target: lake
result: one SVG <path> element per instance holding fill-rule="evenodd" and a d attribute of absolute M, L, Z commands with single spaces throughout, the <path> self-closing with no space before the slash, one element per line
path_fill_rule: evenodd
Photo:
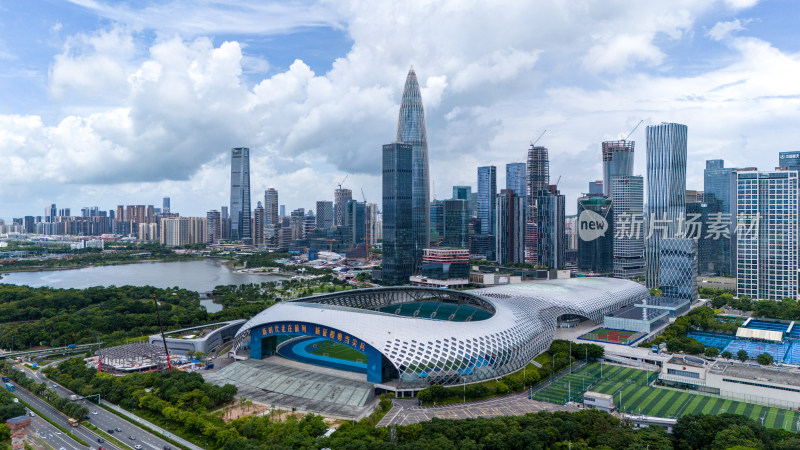
<path fill-rule="evenodd" d="M 200 292 L 208 292 L 218 285 L 235 285 L 267 282 L 284 279 L 280 276 L 274 275 L 242 274 L 233 272 L 218 259 L 206 259 L 201 260 L 172 262 L 151 262 L 53 271 L 4 273 L 0 283 L 37 287 L 68 288 L 81 289 L 94 286 L 122 286 L 126 285 L 143 286 L 148 285 L 160 288 L 177 287 Z M 210 312 L 218 312 L 222 307 L 209 300 L 201 300 L 201 304 Z"/>

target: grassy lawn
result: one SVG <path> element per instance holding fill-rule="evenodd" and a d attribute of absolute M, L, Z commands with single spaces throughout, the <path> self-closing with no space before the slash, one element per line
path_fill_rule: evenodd
<path fill-rule="evenodd" d="M 330 341 L 323 341 L 314 345 L 314 350 L 311 346 L 309 349 L 310 353 L 329 357 L 339 359 L 356 362 L 366 362 L 366 355 L 346 345 Z"/>
<path fill-rule="evenodd" d="M 535 361 L 543 366 L 548 365 L 552 365 L 552 356 L 549 352 L 544 352 L 536 357 L 534 360 Z"/>
<path fill-rule="evenodd" d="M 763 423 L 765 427 L 798 432 L 797 424 L 800 419 L 800 412 L 725 399 L 691 392 L 648 386 L 657 373 L 632 368 L 610 365 L 604 365 L 600 376 L 600 364 L 590 364 L 580 370 L 563 378 L 534 395 L 534 399 L 563 405 L 569 400 L 582 402 L 583 393 L 587 390 L 613 395 L 615 403 L 619 409 L 626 413 L 668 418 L 677 418 L 691 414 L 709 414 L 713 415 L 725 413 L 739 414 Z"/>

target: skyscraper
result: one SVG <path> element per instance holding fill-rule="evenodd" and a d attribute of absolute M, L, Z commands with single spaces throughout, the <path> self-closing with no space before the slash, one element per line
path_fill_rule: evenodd
<path fill-rule="evenodd" d="M 335 226 L 344 226 L 346 221 L 346 206 L 348 201 L 352 199 L 352 190 L 341 188 L 335 189 L 334 196 L 335 201 L 334 204 Z"/>
<path fill-rule="evenodd" d="M 645 275 L 644 244 L 643 191 L 644 184 L 642 176 L 614 176 L 611 181 L 611 190 L 614 213 L 614 276 L 620 278 L 630 278 Z"/>
<path fill-rule="evenodd" d="M 646 245 L 646 283 L 649 288 L 660 288 L 659 268 L 660 242 L 662 238 L 677 237 L 680 220 L 685 217 L 687 138 L 687 126 L 675 123 L 663 123 L 658 125 L 648 126 L 646 131 L 647 141 L 647 193 L 648 197 L 647 210 L 649 227 Z"/>
<path fill-rule="evenodd" d="M 535 198 L 540 190 L 549 190 L 549 162 L 548 149 L 541 146 L 532 146 L 528 149 L 527 166 L 527 195 L 529 199 Z"/>
<path fill-rule="evenodd" d="M 415 72 L 412 65 L 408 73 L 403 92 L 397 129 L 396 142 L 409 144 L 413 147 L 412 164 L 412 202 L 413 206 L 412 219 L 414 238 L 414 271 L 419 272 L 421 268 L 423 249 L 429 245 L 430 212 L 429 208 L 430 194 L 428 151 L 424 112 L 419 85 Z"/>
<path fill-rule="evenodd" d="M 724 160 L 707 160 L 704 172 L 704 203 L 708 205 L 712 211 L 717 211 L 728 224 L 728 236 L 719 236 L 713 240 L 706 243 L 712 248 L 706 253 L 702 247 L 699 251 L 700 256 L 707 254 L 709 258 L 709 265 L 701 264 L 700 269 L 701 274 L 707 271 L 717 275 L 734 275 L 736 271 L 736 240 L 735 236 L 737 199 L 737 169 L 724 167 Z M 700 258 L 699 262 L 703 262 L 704 258 Z"/>
<path fill-rule="evenodd" d="M 588 193 L 591 194 L 603 194 L 604 192 L 604 185 L 602 180 L 597 180 L 595 181 L 589 182 L 589 188 Z"/>
<path fill-rule="evenodd" d="M 364 243 L 366 239 L 366 203 L 351 199 L 346 204 L 345 208 L 346 210 L 345 225 L 350 228 L 351 237 L 351 242 L 353 246 Z"/>
<path fill-rule="evenodd" d="M 166 214 L 170 213 L 170 197 L 163 197 L 162 202 L 162 214 Z"/>
<path fill-rule="evenodd" d="M 208 211 L 206 216 L 207 222 L 207 227 L 206 238 L 205 242 L 210 243 L 214 243 L 222 239 L 222 231 L 221 216 L 219 211 L 214 210 Z"/>
<path fill-rule="evenodd" d="M 365 203 L 365 241 L 369 250 L 372 246 L 376 245 L 380 234 L 378 215 L 377 210 L 377 204 L 373 203 Z"/>
<path fill-rule="evenodd" d="M 536 200 L 536 206 L 535 210 L 537 214 L 536 222 L 537 226 L 537 252 L 538 264 L 557 269 L 561 269 L 565 264 L 566 243 L 565 220 L 565 197 L 557 189 L 555 185 L 550 185 L 548 190 L 540 190 Z"/>
<path fill-rule="evenodd" d="M 586 274 L 606 276 L 612 276 L 614 267 L 614 256 L 613 252 L 614 242 L 614 214 L 611 198 L 604 196 L 601 192 L 595 194 L 591 193 L 584 197 L 578 198 L 577 238 L 577 267 L 579 272 Z"/>
<path fill-rule="evenodd" d="M 662 238 L 660 245 L 660 276 L 662 297 L 679 298 L 695 302 L 698 298 L 698 289 L 697 280 L 698 272 L 697 243 L 696 239 L 676 238 Z"/>
<path fill-rule="evenodd" d="M 383 221 L 382 280 L 387 283 L 396 285 L 407 284 L 413 269 L 413 254 L 414 246 L 412 224 L 412 157 L 413 149 L 412 145 L 396 143 L 382 146 L 382 201 Z"/>
<path fill-rule="evenodd" d="M 532 146 L 528 149 L 527 162 L 527 202 L 525 244 L 525 263 L 541 264 L 539 230 L 538 198 L 540 194 L 546 195 L 549 188 L 549 160 L 548 149 L 542 146 Z"/>
<path fill-rule="evenodd" d="M 468 223 L 468 202 L 465 200 L 455 200 L 452 199 L 443 201 L 443 236 L 442 245 L 448 247 L 467 249 L 469 246 Z"/>
<path fill-rule="evenodd" d="M 265 216 L 265 210 L 262 205 L 261 201 L 257 201 L 257 206 L 254 211 L 253 222 L 253 241 L 254 245 L 261 245 L 265 243 L 264 238 Z"/>
<path fill-rule="evenodd" d="M 325 229 L 332 228 L 334 224 L 333 207 L 333 203 L 330 201 L 317 201 L 316 204 L 316 229 Z"/>
<path fill-rule="evenodd" d="M 500 264 L 524 262 L 525 202 L 523 196 L 517 196 L 513 189 L 503 189 L 496 198 L 495 253 L 496 261 Z"/>
<path fill-rule="evenodd" d="M 466 200 L 468 203 L 468 214 L 470 218 L 475 216 L 476 212 L 477 199 L 477 195 L 473 195 L 472 188 L 471 186 L 453 186 L 453 199 L 457 199 Z"/>
<path fill-rule="evenodd" d="M 481 233 L 486 234 L 495 235 L 494 230 L 496 218 L 496 197 L 497 193 L 496 176 L 496 166 L 484 166 L 478 168 L 478 216 L 481 226 Z"/>
<path fill-rule="evenodd" d="M 231 240 L 248 243 L 252 241 L 251 226 L 251 213 L 249 161 L 249 148 L 233 148 L 231 153 L 232 157 L 231 162 L 231 198 L 230 202 L 231 228 Z"/>
<path fill-rule="evenodd" d="M 768 172 L 750 171 L 738 171 L 737 184 L 737 296 L 746 295 L 754 299 L 781 300 L 786 297 L 796 299 L 798 295 L 798 199 L 800 188 L 797 170 L 784 170 Z"/>
<path fill-rule="evenodd" d="M 431 231 L 430 235 L 431 241 L 431 245 L 438 245 L 444 236 L 445 218 L 444 202 L 441 200 L 433 200 L 430 205 L 430 209 Z"/>
<path fill-rule="evenodd" d="M 265 200 L 264 204 L 265 214 L 265 225 L 276 225 L 279 221 L 279 202 L 278 191 L 273 188 L 268 188 L 265 192 Z"/>
<path fill-rule="evenodd" d="M 620 141 L 606 141 L 602 143 L 603 182 L 604 194 L 612 198 L 611 191 L 612 178 L 622 176 L 632 176 L 633 174 L 635 141 L 622 140 Z"/>
<path fill-rule="evenodd" d="M 527 203 L 526 199 L 527 195 L 527 163 L 510 163 L 506 165 L 506 188 L 514 191 L 515 196 L 522 198 L 524 203 Z"/>
<path fill-rule="evenodd" d="M 220 217 L 221 228 L 222 234 L 222 240 L 230 240 L 230 235 L 231 223 L 228 206 L 221 206 Z"/>

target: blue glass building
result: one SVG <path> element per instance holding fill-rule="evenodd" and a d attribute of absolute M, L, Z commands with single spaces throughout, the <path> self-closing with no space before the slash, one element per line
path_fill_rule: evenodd
<path fill-rule="evenodd" d="M 430 237 L 432 244 L 440 242 L 444 235 L 445 219 L 444 214 L 444 202 L 440 200 L 433 200 L 430 205 L 431 231 Z"/>
<path fill-rule="evenodd" d="M 412 224 L 412 159 L 413 147 L 409 144 L 394 143 L 382 146 L 382 200 L 383 222 L 382 280 L 390 284 L 400 285 L 407 284 L 413 270 L 414 246 Z"/>
<path fill-rule="evenodd" d="M 620 140 L 622 141 L 606 141 L 602 143 L 603 180 L 604 194 L 611 198 L 611 186 L 613 177 L 629 176 L 633 176 L 634 155 L 635 141 Z"/>
<path fill-rule="evenodd" d="M 428 152 L 424 112 L 419 85 L 415 72 L 412 65 L 408 73 L 403 92 L 397 130 L 396 142 L 409 144 L 413 147 L 412 164 L 412 199 L 413 211 L 411 216 L 414 240 L 414 249 L 413 262 L 415 272 L 419 272 L 421 268 L 423 249 L 429 245 L 430 213 L 429 205 L 430 201 L 430 190 Z"/>
<path fill-rule="evenodd" d="M 451 200 L 443 201 L 443 218 L 444 220 L 442 245 L 448 247 L 465 249 L 469 248 L 468 218 L 469 220 L 468 209 L 468 201 L 464 200 Z"/>
<path fill-rule="evenodd" d="M 231 154 L 231 182 L 230 215 L 231 222 L 230 233 L 230 239 L 234 241 L 241 241 L 247 243 L 252 242 L 251 225 L 250 177 L 249 170 L 249 148 L 233 148 Z"/>
<path fill-rule="evenodd" d="M 698 268 L 698 260 L 697 255 L 698 245 L 696 240 L 683 238 L 663 238 L 660 242 L 660 277 L 662 297 L 689 300 L 693 302 L 698 299 L 698 288 L 697 284 Z"/>
<path fill-rule="evenodd" d="M 506 165 L 506 189 L 513 190 L 515 195 L 516 196 L 522 198 L 527 205 L 527 163 L 510 163 Z"/>
<path fill-rule="evenodd" d="M 724 168 L 724 160 L 707 160 L 704 172 L 704 202 L 713 211 L 717 211 L 729 218 L 729 236 L 719 236 L 712 242 L 706 243 L 714 249 L 710 251 L 699 250 L 701 256 L 700 261 L 700 273 L 712 273 L 718 275 L 734 275 L 736 271 L 736 242 L 735 237 L 736 217 L 736 197 L 737 169 L 731 168 Z M 706 254 L 710 259 L 705 258 Z"/>
<path fill-rule="evenodd" d="M 660 288 L 659 265 L 661 239 L 674 237 L 678 234 L 679 220 L 685 216 L 687 140 L 687 126 L 675 123 L 662 123 L 654 126 L 648 126 L 646 131 L 647 145 L 647 206 L 648 222 L 652 233 L 648 233 L 645 250 L 647 288 Z"/>
<path fill-rule="evenodd" d="M 482 234 L 487 234 L 494 235 L 494 231 L 496 216 L 495 205 L 497 192 L 496 173 L 496 166 L 484 166 L 478 168 L 478 205 L 477 203 L 478 212 L 477 216 L 479 220 Z"/>

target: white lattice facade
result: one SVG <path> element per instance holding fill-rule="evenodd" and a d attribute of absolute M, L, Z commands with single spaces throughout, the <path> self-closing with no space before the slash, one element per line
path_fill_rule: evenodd
<path fill-rule="evenodd" d="M 236 337 L 237 345 L 253 340 L 250 335 L 273 324 L 301 322 L 336 330 L 358 339 L 377 351 L 395 374 L 398 389 L 421 389 L 431 384 L 456 385 L 493 379 L 520 369 L 538 354 L 548 348 L 554 336 L 558 317 L 567 314 L 582 316 L 599 323 L 605 315 L 644 299 L 648 294 L 647 289 L 637 283 L 613 278 L 577 278 L 499 286 L 468 291 L 405 287 L 365 289 L 315 296 L 278 304 L 256 315 L 242 327 Z M 437 317 L 435 312 L 427 317 L 410 317 L 384 312 L 404 303 L 437 301 L 482 312 L 485 319 L 453 321 L 455 315 Z"/>

